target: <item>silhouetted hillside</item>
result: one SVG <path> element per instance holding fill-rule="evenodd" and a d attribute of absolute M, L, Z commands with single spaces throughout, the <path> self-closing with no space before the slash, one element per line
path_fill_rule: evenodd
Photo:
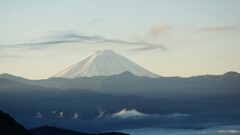
<path fill-rule="evenodd" d="M 18 124 L 10 115 L 1 111 L 0 112 L 0 135 L 31 135 L 31 133 L 25 129 L 22 125 Z"/>
<path fill-rule="evenodd" d="M 25 129 L 22 125 L 18 124 L 10 115 L 1 111 L 0 112 L 0 135 L 128 135 L 128 134 L 117 132 L 98 133 L 93 134 L 87 133 L 82 133 L 65 129 L 58 128 L 54 127 L 44 126 L 29 130 L 29 131 Z"/>
<path fill-rule="evenodd" d="M 195 76 L 186 78 L 176 77 L 165 77 L 153 78 L 136 76 L 131 73 L 127 71 L 123 73 L 118 75 L 107 76 L 81 77 L 72 79 L 62 78 L 52 78 L 41 80 L 30 80 L 8 74 L 4 74 L 0 75 L 0 78 L 2 78 L 14 81 L 32 85 L 36 85 L 49 88 L 71 89 L 75 88 L 80 89 L 85 89 L 93 91 L 117 95 L 131 95 L 140 96 L 148 98 L 162 98 L 177 99 L 175 98 L 189 99 L 189 96 L 185 95 L 191 95 L 190 99 L 192 98 L 212 97 L 230 96 L 238 94 L 239 96 L 240 82 L 240 74 L 236 72 L 231 71 L 221 75 L 209 75 Z"/>
<path fill-rule="evenodd" d="M 128 134 L 117 132 L 100 133 L 92 134 L 86 133 L 82 133 L 70 130 L 63 129 L 54 127 L 47 126 L 43 126 L 38 128 L 32 129 L 29 131 L 35 134 L 33 135 L 128 135 Z"/>

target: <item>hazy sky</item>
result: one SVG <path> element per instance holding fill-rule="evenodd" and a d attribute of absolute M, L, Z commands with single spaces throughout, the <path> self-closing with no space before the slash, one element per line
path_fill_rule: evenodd
<path fill-rule="evenodd" d="M 110 49 L 128 58 L 138 64 L 153 72 L 163 76 L 188 76 L 204 74 L 221 74 L 230 70 L 240 72 L 240 0 L 37 0 L 0 0 L 0 73 L 8 73 L 34 79 L 43 78 L 47 78 L 70 66 L 78 62 L 85 56 L 94 51 L 104 49 Z"/>

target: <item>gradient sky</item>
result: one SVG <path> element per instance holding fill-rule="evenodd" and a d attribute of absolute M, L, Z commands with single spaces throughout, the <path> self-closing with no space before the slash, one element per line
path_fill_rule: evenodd
<path fill-rule="evenodd" d="M 37 0 L 0 0 L 0 73 L 8 73 L 33 79 L 47 78 L 70 66 L 78 62 L 85 56 L 93 51 L 105 49 L 110 49 L 128 58 L 136 63 L 153 72 L 163 76 L 180 76 L 185 77 L 194 75 L 209 74 L 222 74 L 228 71 L 235 71 L 240 72 L 240 0 Z"/>

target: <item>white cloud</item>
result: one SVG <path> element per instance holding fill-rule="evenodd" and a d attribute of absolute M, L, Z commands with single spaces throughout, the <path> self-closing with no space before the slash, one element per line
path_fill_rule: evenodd
<path fill-rule="evenodd" d="M 124 118 L 122 119 L 131 118 L 135 118 L 133 119 L 140 118 L 163 118 L 161 117 L 170 118 L 180 118 L 189 117 L 193 116 L 191 114 L 183 113 L 175 113 L 162 115 L 158 114 L 147 114 L 140 112 L 135 109 L 127 110 L 125 108 L 123 109 L 122 110 L 118 112 L 113 114 L 112 117 L 113 118 Z"/>
<path fill-rule="evenodd" d="M 186 114 L 178 113 L 175 113 L 167 115 L 169 117 L 187 117 L 192 116 L 190 114 Z"/>
<path fill-rule="evenodd" d="M 126 110 L 124 107 L 124 109 L 119 112 L 118 112 L 112 115 L 114 116 L 111 117 L 118 118 L 124 118 L 122 119 L 131 118 L 140 118 L 148 116 L 148 115 L 137 111 L 137 110 L 134 109 L 130 110 Z"/>
<path fill-rule="evenodd" d="M 59 118 L 63 118 L 64 116 L 64 112 L 59 112 L 58 117 Z"/>
<path fill-rule="evenodd" d="M 50 113 L 55 114 L 57 113 L 57 111 L 53 111 Z"/>
<path fill-rule="evenodd" d="M 38 112 L 35 117 L 37 119 L 41 119 L 43 116 L 41 112 Z"/>
<path fill-rule="evenodd" d="M 105 112 L 106 111 L 102 111 L 101 109 L 98 109 L 99 115 L 98 114 L 97 118 L 102 118 Z"/>
<path fill-rule="evenodd" d="M 76 111 L 74 114 L 73 112 L 73 116 L 72 119 L 76 119 L 80 116 L 79 115 Z"/>

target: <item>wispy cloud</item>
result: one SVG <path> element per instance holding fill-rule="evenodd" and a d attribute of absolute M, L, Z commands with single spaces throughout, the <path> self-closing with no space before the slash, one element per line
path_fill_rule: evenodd
<path fill-rule="evenodd" d="M 50 112 L 53 114 L 55 114 L 59 111 L 54 110 Z"/>
<path fill-rule="evenodd" d="M 58 117 L 59 118 L 63 118 L 64 116 L 64 112 L 59 112 Z"/>
<path fill-rule="evenodd" d="M 37 119 L 41 119 L 43 116 L 41 112 L 37 112 L 36 116 L 34 117 Z"/>
<path fill-rule="evenodd" d="M 105 112 L 105 111 L 100 110 L 102 109 L 98 109 L 98 113 L 99 113 L 97 117 L 95 118 L 102 118 Z"/>
<path fill-rule="evenodd" d="M 192 116 L 190 114 L 186 114 L 178 113 L 175 113 L 167 115 L 169 117 L 187 117 Z"/>
<path fill-rule="evenodd" d="M 136 47 L 136 50 L 142 51 L 147 50 L 152 50 L 159 49 L 163 50 L 167 49 L 163 46 L 159 44 L 150 43 L 145 41 L 140 40 L 136 41 L 132 41 L 122 40 L 116 39 L 106 38 L 102 36 L 94 35 L 88 35 L 80 34 L 75 32 L 69 31 L 65 32 L 54 32 L 53 35 L 41 39 L 41 41 L 36 42 L 23 43 L 17 44 L 0 46 L 3 48 L 17 48 L 36 49 L 43 49 L 50 46 L 53 46 L 66 43 L 76 43 L 95 44 L 102 44 L 107 43 L 116 44 L 120 44 L 132 46 Z"/>
<path fill-rule="evenodd" d="M 73 112 L 73 116 L 72 119 L 76 119 L 80 116 L 79 115 L 76 111 L 74 114 Z"/>
<path fill-rule="evenodd" d="M 227 31 L 240 30 L 240 25 L 230 25 L 228 26 L 219 26 L 207 27 L 196 30 L 195 32 L 223 32 Z"/>
<path fill-rule="evenodd" d="M 171 26 L 158 26 L 154 27 L 150 30 L 149 35 L 150 37 L 154 38 L 158 38 L 160 35 L 165 34 L 167 33 L 165 32 L 168 32 L 171 28 Z"/>

